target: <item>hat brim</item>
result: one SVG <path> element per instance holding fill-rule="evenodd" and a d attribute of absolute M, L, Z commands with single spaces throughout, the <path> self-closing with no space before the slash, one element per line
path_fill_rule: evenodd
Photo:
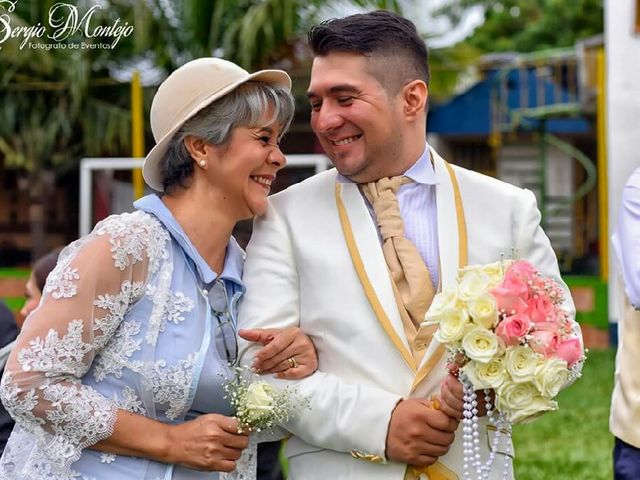
<path fill-rule="evenodd" d="M 142 171 L 145 182 L 153 189 L 160 192 L 164 191 L 163 184 L 163 176 L 159 167 L 160 161 L 165 157 L 169 142 L 186 121 L 193 117 L 201 110 L 241 85 L 249 81 L 260 81 L 265 83 L 282 87 L 290 91 L 291 89 L 291 79 L 287 73 L 281 70 L 262 70 L 248 75 L 248 76 L 217 91 L 205 99 L 193 108 L 191 112 L 185 117 L 184 121 L 178 124 L 163 136 L 150 151 L 145 158 Z"/>

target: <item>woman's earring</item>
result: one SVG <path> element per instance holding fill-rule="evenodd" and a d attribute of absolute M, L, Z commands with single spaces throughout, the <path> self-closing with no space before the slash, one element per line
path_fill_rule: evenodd
<path fill-rule="evenodd" d="M 204 160 L 203 160 L 199 161 L 199 163 L 200 167 L 204 168 L 206 165 L 206 161 Z"/>

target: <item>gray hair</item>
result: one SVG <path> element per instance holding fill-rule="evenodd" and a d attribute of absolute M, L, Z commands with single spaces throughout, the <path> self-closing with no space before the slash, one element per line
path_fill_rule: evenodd
<path fill-rule="evenodd" d="M 170 141 L 164 158 L 160 163 L 160 168 L 163 173 L 163 187 L 165 193 L 169 193 L 177 187 L 187 187 L 194 172 L 194 162 L 184 143 L 185 138 L 190 135 L 200 138 L 213 145 L 222 146 L 228 143 L 233 129 L 237 127 L 253 127 L 276 124 L 281 127 L 280 139 L 290 126 L 295 110 L 294 98 L 287 89 L 262 82 L 246 82 L 198 112 L 195 116 L 185 122 Z M 267 112 L 271 113 L 269 118 L 264 119 Z"/>

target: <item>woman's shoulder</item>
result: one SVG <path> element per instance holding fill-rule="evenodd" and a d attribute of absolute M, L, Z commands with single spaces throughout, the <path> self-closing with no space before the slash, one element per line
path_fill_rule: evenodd
<path fill-rule="evenodd" d="M 168 257 L 167 244 L 170 240 L 170 235 L 163 225 L 154 215 L 141 211 L 112 215 L 97 223 L 93 230 L 87 235 L 70 244 L 61 251 L 58 264 L 65 263 L 77 256 L 80 251 L 86 249 L 110 255 L 116 268 L 122 270 L 139 262 L 148 261 L 151 272 L 157 271 L 162 260 Z"/>

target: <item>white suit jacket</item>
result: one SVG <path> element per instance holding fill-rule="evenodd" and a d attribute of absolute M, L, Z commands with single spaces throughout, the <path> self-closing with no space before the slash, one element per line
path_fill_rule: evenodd
<path fill-rule="evenodd" d="M 377 230 L 356 184 L 336 183 L 336 170 L 328 170 L 271 197 L 267 214 L 255 221 L 252 239 L 248 247 L 244 275 L 248 291 L 239 310 L 239 328 L 280 328 L 299 325 L 315 344 L 319 362 L 318 371 L 308 378 L 295 382 L 297 390 L 310 398 L 310 409 L 302 412 L 285 427 L 293 434 L 287 449 L 290 465 L 290 478 L 309 480 L 352 480 L 403 479 L 407 465 L 384 461 L 387 430 L 392 411 L 399 400 L 411 396 L 426 397 L 439 392 L 440 383 L 446 374 L 444 348 L 434 340 L 427 348 L 420 366 L 413 365 L 382 251 Z M 445 287 L 454 281 L 461 258 L 468 251 L 468 264 L 483 264 L 514 256 L 528 259 L 544 273 L 561 281 L 555 256 L 548 239 L 539 226 L 540 216 L 534 195 L 530 192 L 465 169 L 453 166 L 461 197 L 456 203 L 456 186 L 444 160 L 431 150 L 437 180 L 436 193 L 441 285 Z M 439 460 L 462 479 L 462 436 L 460 427 L 450 451 Z M 498 455 L 492 478 L 501 478 L 504 456 Z M 489 433 L 482 422 L 481 443 L 486 459 Z M 567 306 L 573 315 L 573 305 L 569 299 Z"/>

